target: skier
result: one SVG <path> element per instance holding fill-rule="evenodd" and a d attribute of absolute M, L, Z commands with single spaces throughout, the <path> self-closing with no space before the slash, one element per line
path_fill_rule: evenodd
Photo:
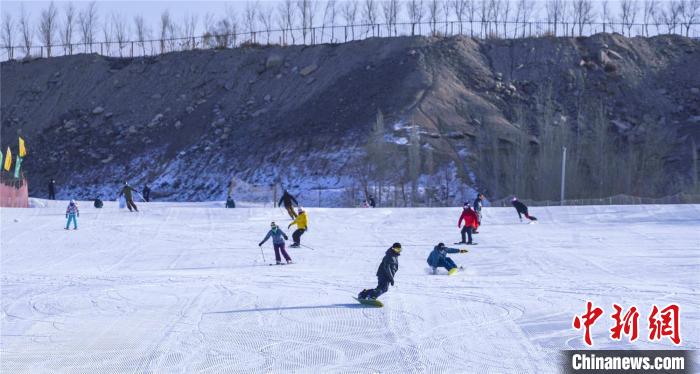
<path fill-rule="evenodd" d="M 463 211 L 458 221 L 458 228 L 460 228 L 463 220 L 464 222 L 464 226 L 461 231 L 461 242 L 455 244 L 474 244 L 472 241 L 472 236 L 473 230 L 478 229 L 478 217 L 476 213 L 470 206 L 468 202 L 464 202 Z M 465 232 L 468 236 L 468 241 L 466 241 Z"/>
<path fill-rule="evenodd" d="M 284 202 L 284 206 L 291 218 L 294 219 L 298 216 L 297 215 L 294 211 L 293 206 L 293 204 L 298 206 L 298 203 L 296 199 L 286 190 L 284 190 L 284 192 L 277 206 L 281 206 Z"/>
<path fill-rule="evenodd" d="M 94 207 L 97 208 L 102 208 L 103 206 L 103 202 L 99 197 L 94 200 Z"/>
<path fill-rule="evenodd" d="M 79 217 L 79 210 L 77 205 L 74 200 L 70 200 L 69 204 L 66 211 L 66 215 L 67 221 L 65 229 L 68 230 L 70 225 L 71 221 L 73 222 L 74 230 L 77 230 L 77 218 L 75 217 Z"/>
<path fill-rule="evenodd" d="M 373 208 L 377 207 L 376 206 L 376 203 L 374 197 L 371 195 L 370 194 L 368 201 L 369 206 Z"/>
<path fill-rule="evenodd" d="M 300 245 L 300 239 L 303 234 L 308 230 L 308 224 L 306 212 L 304 211 L 302 207 L 298 207 L 298 215 L 288 226 L 288 230 L 293 225 L 297 225 L 297 229 L 292 233 L 293 243 L 289 248 L 298 248 Z"/>
<path fill-rule="evenodd" d="M 478 225 L 481 226 L 482 216 L 481 211 L 483 204 L 483 200 L 484 196 L 482 193 L 478 193 L 478 194 L 474 201 L 474 210 L 476 211 L 478 220 Z M 474 229 L 473 233 L 476 234 L 479 232 L 475 230 Z"/>
<path fill-rule="evenodd" d="M 151 189 L 149 188 L 147 184 L 145 184 L 143 191 L 143 198 L 145 201 L 146 202 L 150 202 L 150 195 Z"/>
<path fill-rule="evenodd" d="M 48 192 L 49 196 L 48 199 L 51 200 L 55 200 L 55 180 L 53 179 L 51 179 L 48 185 Z"/>
<path fill-rule="evenodd" d="M 458 267 L 451 258 L 446 255 L 449 253 L 465 253 L 468 251 L 464 249 L 460 249 L 450 248 L 446 247 L 444 243 L 439 243 L 432 251 L 428 257 L 427 262 L 432 268 L 433 274 L 437 273 L 437 267 L 443 267 L 448 270 L 448 274 L 452 275 L 458 271 Z"/>
<path fill-rule="evenodd" d="M 395 243 L 386 251 L 385 255 L 380 264 L 376 274 L 378 279 L 378 286 L 374 289 L 365 289 L 358 294 L 358 299 L 371 299 L 376 300 L 381 295 L 387 292 L 389 287 L 389 284 L 394 285 L 394 279 L 395 275 L 398 270 L 398 257 L 401 251 L 401 243 Z"/>
<path fill-rule="evenodd" d="M 271 228 L 265 237 L 259 244 L 260 248 L 270 237 L 272 237 L 276 260 L 276 265 L 282 265 L 280 255 L 280 251 L 285 259 L 287 264 L 292 264 L 292 259 L 288 254 L 285 249 L 285 240 L 289 240 L 287 236 L 273 221 L 271 224 Z"/>
<path fill-rule="evenodd" d="M 137 213 L 138 211 L 137 206 L 134 204 L 133 199 L 132 192 L 137 192 L 136 190 L 129 186 L 128 182 L 125 182 L 124 186 L 119 194 L 119 196 L 124 196 L 126 201 L 126 205 L 131 213 L 134 209 Z"/>
<path fill-rule="evenodd" d="M 517 199 L 518 198 L 514 196 L 512 199 L 512 204 L 516 210 L 518 214 L 520 220 L 522 223 L 522 215 L 523 215 L 531 221 L 537 221 L 537 218 L 528 214 L 528 207 Z"/>
<path fill-rule="evenodd" d="M 226 204 L 226 208 L 234 208 L 236 207 L 235 202 L 230 195 L 227 197 Z"/>

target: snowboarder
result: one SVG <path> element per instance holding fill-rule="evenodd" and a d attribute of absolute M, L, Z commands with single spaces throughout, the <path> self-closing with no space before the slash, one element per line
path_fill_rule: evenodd
<path fill-rule="evenodd" d="M 446 255 L 449 253 L 465 253 L 468 251 L 464 249 L 460 249 L 450 248 L 446 247 L 444 243 L 439 243 L 432 251 L 428 257 L 427 262 L 432 268 L 433 274 L 437 273 L 437 267 L 443 267 L 448 270 L 448 274 L 452 275 L 458 271 L 458 267 L 451 258 Z"/>
<path fill-rule="evenodd" d="M 280 200 L 279 201 L 278 206 L 282 206 L 283 202 L 285 208 L 292 219 L 295 219 L 297 216 L 293 208 L 293 204 L 298 206 L 298 203 L 296 199 L 286 190 L 284 190 L 284 192 Z"/>
<path fill-rule="evenodd" d="M 537 221 L 537 218 L 528 214 L 528 207 L 517 199 L 517 197 L 513 197 L 511 202 L 518 214 L 520 220 L 522 223 L 522 215 L 523 215 L 531 221 Z"/>
<path fill-rule="evenodd" d="M 53 179 L 51 179 L 48 185 L 48 199 L 51 200 L 55 200 L 55 180 Z"/>
<path fill-rule="evenodd" d="M 150 202 L 150 195 L 151 189 L 149 188 L 147 184 L 145 184 L 143 191 L 143 198 L 145 201 L 146 202 Z"/>
<path fill-rule="evenodd" d="M 94 200 L 94 207 L 99 209 L 103 207 L 103 202 L 99 197 Z"/>
<path fill-rule="evenodd" d="M 292 259 L 288 254 L 285 249 L 285 240 L 289 240 L 287 236 L 273 221 L 271 224 L 271 228 L 265 237 L 259 244 L 260 248 L 270 237 L 272 237 L 276 260 L 276 265 L 282 265 L 280 254 L 281 252 L 285 259 L 287 264 L 292 264 Z"/>
<path fill-rule="evenodd" d="M 376 206 L 376 203 L 374 197 L 371 195 L 370 194 L 368 201 L 369 206 L 373 208 L 377 207 Z"/>
<path fill-rule="evenodd" d="M 119 194 L 120 198 L 123 195 L 126 201 L 126 205 L 131 213 L 134 209 L 137 213 L 138 211 L 137 207 L 135 204 L 134 205 L 132 192 L 137 192 L 136 190 L 129 186 L 128 182 L 125 182 L 124 186 Z"/>
<path fill-rule="evenodd" d="M 473 230 L 478 229 L 478 217 L 476 213 L 470 206 L 468 202 L 464 202 L 463 211 L 458 221 L 458 228 L 462 228 L 462 221 L 464 221 L 464 226 L 461 231 L 461 242 L 455 244 L 474 244 L 472 241 L 472 236 Z M 468 236 L 468 241 L 466 241 L 465 234 L 469 235 Z"/>
<path fill-rule="evenodd" d="M 79 217 L 79 210 L 77 205 L 75 201 L 74 200 L 70 200 L 66 211 L 66 215 L 67 221 L 65 229 L 68 230 L 70 225 L 71 221 L 73 222 L 74 230 L 77 230 L 77 218 L 75 217 Z"/>
<path fill-rule="evenodd" d="M 401 251 L 401 244 L 397 242 L 392 245 L 386 252 L 385 255 L 380 264 L 376 274 L 378 279 L 378 286 L 374 289 L 365 289 L 359 293 L 357 299 L 362 300 L 371 299 L 375 300 L 381 295 L 387 292 L 389 287 L 389 284 L 394 285 L 394 279 L 395 275 L 398 270 L 398 257 Z"/>
<path fill-rule="evenodd" d="M 288 226 L 288 230 L 293 225 L 297 225 L 297 229 L 292 233 L 293 243 L 289 248 L 298 248 L 300 245 L 300 239 L 303 234 L 308 230 L 308 224 L 306 212 L 304 211 L 302 207 L 298 207 L 298 215 Z"/>
<path fill-rule="evenodd" d="M 226 204 L 226 208 L 234 208 L 236 207 L 235 202 L 230 195 L 227 197 Z"/>
<path fill-rule="evenodd" d="M 479 226 L 481 226 L 482 222 L 482 216 L 481 211 L 483 204 L 483 200 L 484 196 L 482 193 L 478 193 L 478 194 L 474 201 L 474 209 L 477 214 L 478 221 L 477 219 L 477 221 Z M 476 234 L 479 232 L 475 230 L 474 229 L 473 233 Z"/>

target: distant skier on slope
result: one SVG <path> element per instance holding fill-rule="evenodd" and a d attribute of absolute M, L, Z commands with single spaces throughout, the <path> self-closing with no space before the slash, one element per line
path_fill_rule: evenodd
<path fill-rule="evenodd" d="M 53 179 L 51 179 L 48 185 L 48 199 L 50 200 L 54 200 L 56 199 L 55 192 L 55 180 Z"/>
<path fill-rule="evenodd" d="M 468 251 L 464 249 L 459 249 L 446 247 L 444 243 L 439 243 L 431 252 L 427 258 L 427 262 L 432 268 L 433 274 L 437 273 L 437 267 L 443 267 L 447 270 L 449 275 L 452 275 L 458 271 L 458 268 L 454 261 L 446 255 L 449 253 L 465 253 Z"/>
<path fill-rule="evenodd" d="M 131 213 L 134 209 L 137 213 L 138 211 L 137 207 L 135 204 L 134 205 L 132 192 L 137 192 L 136 190 L 129 186 L 128 182 L 125 182 L 124 186 L 119 194 L 120 198 L 123 195 L 126 201 L 126 205 Z"/>
<path fill-rule="evenodd" d="M 145 200 L 145 202 L 150 202 L 150 196 L 151 190 L 148 186 L 147 184 L 144 185 L 143 194 L 143 200 Z"/>
<path fill-rule="evenodd" d="M 389 287 L 389 284 L 394 285 L 394 279 L 395 275 L 398 270 L 398 257 L 401 251 L 401 244 L 397 242 L 392 245 L 385 253 L 385 255 L 380 264 L 376 274 L 379 283 L 375 289 L 365 289 L 358 294 L 358 299 L 362 300 L 365 299 L 376 299 L 381 295 L 387 292 Z"/>
<path fill-rule="evenodd" d="M 79 217 L 79 210 L 77 205 L 75 201 L 74 200 L 70 200 L 66 210 L 66 215 L 67 221 L 65 229 L 68 230 L 70 225 L 71 221 L 73 222 L 74 230 L 77 230 L 77 218 L 75 217 Z"/>
<path fill-rule="evenodd" d="M 462 221 L 464 221 L 464 226 L 461 231 L 461 242 L 455 243 L 456 244 L 475 244 L 472 240 L 472 236 L 473 230 L 475 230 L 479 227 L 478 221 L 478 217 L 476 213 L 470 206 L 468 202 L 464 202 L 463 210 L 458 221 L 458 228 L 462 227 Z M 465 234 L 468 235 L 468 242 L 466 239 Z"/>
<path fill-rule="evenodd" d="M 537 221 L 537 218 L 528 214 L 528 207 L 517 199 L 517 197 L 513 197 L 511 202 L 518 214 L 520 220 L 522 223 L 522 215 L 523 215 L 531 221 Z"/>
<path fill-rule="evenodd" d="M 308 230 L 308 224 L 307 215 L 305 211 L 302 207 L 298 207 L 298 215 L 288 226 L 288 230 L 293 225 L 297 225 L 297 229 L 292 233 L 293 243 L 289 248 L 298 248 L 300 245 L 300 239 L 303 234 Z"/>
<path fill-rule="evenodd" d="M 482 193 L 478 193 L 478 194 L 474 201 L 474 209 L 477 214 L 478 221 L 478 225 L 481 226 L 482 224 L 482 215 L 481 211 L 483 204 L 483 200 L 484 196 Z M 473 232 L 474 234 L 478 233 L 478 231 L 474 230 Z"/>
<path fill-rule="evenodd" d="M 376 202 L 373 196 L 371 195 L 370 194 L 368 201 L 368 205 L 373 208 L 376 208 Z"/>
<path fill-rule="evenodd" d="M 292 264 L 292 259 L 288 254 L 285 249 L 285 240 L 289 240 L 287 236 L 273 221 L 271 224 L 271 228 L 263 240 L 259 244 L 260 248 L 271 236 L 273 240 L 273 247 L 275 252 L 276 264 L 278 265 L 282 265 L 280 254 L 281 252 L 285 259 L 287 264 Z"/>
<path fill-rule="evenodd" d="M 296 199 L 286 190 L 284 190 L 284 192 L 280 200 L 279 201 L 278 206 L 282 206 L 284 203 L 284 206 L 291 218 L 294 219 L 298 216 L 297 215 L 294 211 L 293 206 L 293 204 L 298 206 L 298 203 Z"/>

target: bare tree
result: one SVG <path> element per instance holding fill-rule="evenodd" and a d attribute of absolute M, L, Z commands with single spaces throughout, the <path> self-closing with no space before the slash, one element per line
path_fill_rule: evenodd
<path fill-rule="evenodd" d="M 51 57 L 51 52 L 56 31 L 58 11 L 52 0 L 46 9 L 42 10 L 40 15 L 39 28 L 38 26 L 41 43 L 46 47 L 47 53 L 47 57 Z"/>
<path fill-rule="evenodd" d="M 554 36 L 557 36 L 558 30 L 558 24 L 562 22 L 564 17 L 565 6 L 563 0 L 547 0 L 545 4 L 546 13 L 547 21 L 548 26 L 553 26 L 553 32 Z"/>
<path fill-rule="evenodd" d="M 29 22 L 29 13 L 25 9 L 23 4 L 21 4 L 20 12 L 19 27 L 20 32 L 22 39 L 22 43 L 25 50 L 25 55 L 30 56 L 33 43 L 33 33 L 32 28 Z"/>
<path fill-rule="evenodd" d="M 194 49 L 196 45 L 195 40 L 196 27 L 198 22 L 198 16 L 195 14 L 187 14 L 183 16 L 182 37 L 185 38 L 183 45 L 184 49 Z"/>
<path fill-rule="evenodd" d="M 116 40 L 118 45 L 120 58 L 124 55 L 122 51 L 126 44 L 129 38 L 130 34 L 129 28 L 127 23 L 125 19 L 121 14 L 113 13 L 112 16 L 112 20 L 113 28 Z"/>
<path fill-rule="evenodd" d="M 302 34 L 303 39 L 302 44 L 306 44 L 306 37 L 308 32 L 310 5 L 311 0 L 298 0 L 296 4 L 300 18 Z"/>
<path fill-rule="evenodd" d="M 440 0 L 428 0 L 428 19 L 429 21 L 431 34 L 434 36 L 437 34 L 437 24 L 440 20 L 442 11 L 442 6 L 441 8 Z"/>
<path fill-rule="evenodd" d="M 292 0 L 284 0 L 278 4 L 277 12 L 278 14 L 278 26 L 282 29 L 283 33 L 282 37 L 283 39 L 283 43 L 287 45 L 287 37 L 286 32 L 289 32 L 293 45 L 295 41 L 294 35 L 292 29 L 296 21 L 295 18 L 294 4 Z"/>
<path fill-rule="evenodd" d="M 344 19 L 346 23 L 346 25 L 350 25 L 351 29 L 352 40 L 356 39 L 355 38 L 354 30 L 355 24 L 357 20 L 358 4 L 356 0 L 349 0 L 345 2 L 341 12 Z"/>
<path fill-rule="evenodd" d="M 638 4 L 636 0 L 620 0 L 620 16 L 622 25 L 627 29 L 627 36 L 630 37 L 631 35 L 631 28 L 633 27 L 638 10 Z"/>
<path fill-rule="evenodd" d="M 488 3 L 489 5 L 490 0 L 479 0 L 479 11 L 481 31 L 482 36 L 485 36 L 488 32 L 490 16 L 489 13 L 489 8 Z"/>
<path fill-rule="evenodd" d="M 79 12 L 78 17 L 78 25 L 79 25 L 82 37 L 82 41 L 85 45 L 85 49 L 87 52 L 87 45 L 92 53 L 92 45 L 95 41 L 95 37 L 98 19 L 97 7 L 95 1 L 91 1 L 86 5 L 84 9 Z"/>
<path fill-rule="evenodd" d="M 325 35 L 325 28 L 330 25 L 331 31 L 330 42 L 333 43 L 335 37 L 334 33 L 335 29 L 335 24 L 337 16 L 337 7 L 336 0 L 329 0 L 326 2 L 326 6 L 324 10 L 323 20 L 322 35 Z"/>
<path fill-rule="evenodd" d="M 477 18 L 479 10 L 477 0 L 467 0 L 467 2 L 466 9 L 468 22 L 470 23 L 470 36 L 473 36 L 473 23 L 479 18 Z"/>
<path fill-rule="evenodd" d="M 72 43 L 74 30 L 74 26 L 76 22 L 75 17 L 75 8 L 72 2 L 66 4 L 64 11 L 64 19 L 62 24 L 62 28 L 60 32 L 60 40 L 64 47 L 64 53 L 68 54 L 72 54 Z"/>
<path fill-rule="evenodd" d="M 167 9 L 161 13 L 159 27 L 159 39 L 161 54 L 166 52 L 166 40 L 168 37 L 168 33 L 171 27 L 170 26 L 171 22 L 172 22 L 169 11 Z"/>
<path fill-rule="evenodd" d="M 603 32 L 607 32 L 606 28 L 609 24 L 610 28 L 610 31 L 614 32 L 613 20 L 613 16 L 610 11 L 609 7 L 609 3 L 608 0 L 603 0 L 601 3 L 601 19 L 603 26 Z"/>
<path fill-rule="evenodd" d="M 645 36 L 649 37 L 648 25 L 653 21 L 655 21 L 657 10 L 658 4 L 657 0 L 644 0 L 643 9 L 643 16 L 644 30 Z M 658 28 L 657 31 L 658 33 Z"/>
<path fill-rule="evenodd" d="M 573 22 L 578 28 L 578 35 L 582 36 L 585 25 L 592 23 L 594 18 L 593 8 L 593 4 L 591 0 L 574 0 L 572 4 Z M 622 0 L 625 1 L 632 1 L 630 0 Z"/>
<path fill-rule="evenodd" d="M 7 51 L 8 59 L 11 60 L 13 59 L 14 51 L 14 38 L 16 26 L 12 17 L 10 13 L 4 13 L 3 16 L 2 25 L 1 38 L 3 45 Z"/>
<path fill-rule="evenodd" d="M 104 51 L 100 51 L 108 55 L 110 54 L 111 46 L 113 39 L 114 28 L 112 19 L 105 16 L 102 29 L 102 34 L 104 45 Z"/>
<path fill-rule="evenodd" d="M 149 32 L 145 24 L 143 16 L 137 14 L 134 19 L 134 27 L 137 44 L 141 47 L 143 56 L 145 54 L 145 41 L 148 36 Z"/>
<path fill-rule="evenodd" d="M 464 19 L 467 9 L 467 2 L 470 0 L 451 0 L 449 2 L 453 8 L 456 19 L 459 25 L 459 34 L 463 34 L 463 25 Z"/>
<path fill-rule="evenodd" d="M 511 1 L 510 0 L 506 0 L 502 3 L 500 14 L 501 12 L 501 18 L 503 25 L 503 37 L 507 39 L 507 26 L 510 20 Z"/>
<path fill-rule="evenodd" d="M 266 33 L 266 44 L 270 45 L 270 37 L 272 26 L 272 22 L 273 13 L 272 9 L 267 7 L 263 5 L 262 9 L 258 14 L 259 21 Z"/>
<path fill-rule="evenodd" d="M 363 23 L 368 27 L 367 31 L 368 33 L 371 28 L 372 32 L 373 37 L 375 33 L 375 25 L 377 24 L 378 16 L 378 8 L 376 0 L 364 0 L 362 9 Z"/>
<path fill-rule="evenodd" d="M 662 22 L 666 25 L 668 29 L 668 33 L 674 33 L 677 26 L 679 22 L 682 11 L 682 4 L 678 1 L 673 0 L 666 3 L 666 8 L 661 10 L 661 16 Z"/>
<path fill-rule="evenodd" d="M 682 7 L 681 16 L 681 24 L 685 27 L 686 31 L 685 36 L 689 38 L 689 31 L 693 24 L 697 22 L 699 16 L 700 6 L 700 0 L 681 0 L 681 9 Z"/>
<path fill-rule="evenodd" d="M 248 1 L 245 6 L 244 21 L 245 30 L 249 35 L 249 41 L 256 42 L 256 34 L 255 36 L 256 28 L 256 22 L 258 11 L 259 4 L 257 1 L 253 2 Z M 305 0 L 303 1 L 309 1 Z"/>
<path fill-rule="evenodd" d="M 309 4 L 308 27 L 310 35 L 310 39 L 311 45 L 315 43 L 315 31 L 316 23 L 315 25 L 316 16 L 318 13 L 318 7 L 321 2 L 315 1 L 310 1 Z"/>
<path fill-rule="evenodd" d="M 411 22 L 411 35 L 415 35 L 415 26 L 420 24 L 422 22 L 424 15 L 424 9 L 423 0 L 409 0 L 407 9 L 410 22 Z"/>
<path fill-rule="evenodd" d="M 490 31 L 488 37 L 498 37 L 498 29 L 501 13 L 501 9 L 503 5 L 503 1 L 509 1 L 507 0 L 489 0 L 488 6 L 488 10 L 489 18 L 494 26 L 493 32 L 491 29 Z"/>
<path fill-rule="evenodd" d="M 231 44 L 234 48 L 237 44 L 237 40 L 239 29 L 239 19 L 236 12 L 235 8 L 232 6 L 226 6 L 226 17 L 228 24 L 226 28 L 227 32 L 230 36 L 227 39 Z"/>
<path fill-rule="evenodd" d="M 396 25 L 399 9 L 399 4 L 398 0 L 386 0 L 381 4 L 385 22 L 387 30 L 387 35 L 391 37 L 392 33 L 395 35 L 397 34 Z"/>

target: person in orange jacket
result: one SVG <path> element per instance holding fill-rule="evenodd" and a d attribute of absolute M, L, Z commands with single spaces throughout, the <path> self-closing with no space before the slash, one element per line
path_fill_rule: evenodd
<path fill-rule="evenodd" d="M 458 221 L 458 228 L 462 228 L 461 233 L 461 242 L 455 244 L 475 244 L 472 240 L 472 232 L 478 228 L 478 216 L 476 212 L 472 209 L 468 202 L 465 202 L 462 213 Z M 465 233 L 468 237 L 468 241 L 466 241 Z M 462 221 L 464 221 L 464 227 L 462 227 Z"/>

